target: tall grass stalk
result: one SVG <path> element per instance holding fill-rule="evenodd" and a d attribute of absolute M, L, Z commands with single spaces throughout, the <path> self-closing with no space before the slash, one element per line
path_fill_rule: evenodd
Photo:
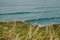
<path fill-rule="evenodd" d="M 60 40 L 59 38 L 60 38 L 59 34 L 60 36 L 59 32 L 60 34 L 60 28 L 59 30 L 60 26 L 55 26 L 58 28 L 54 28 L 56 27 L 52 25 L 52 26 L 39 27 L 38 25 L 32 25 L 27 23 L 14 21 L 15 22 L 6 22 L 8 23 L 4 22 L 0 22 L 0 33 L 1 31 L 0 35 L 3 35 L 1 36 L 0 36 L 0 40 Z M 4 27 L 8 27 L 6 28 L 4 30 Z M 58 24 L 57 23 L 57 25 L 58 25 Z M 56 32 L 56 30 L 57 30 L 57 31 Z"/>

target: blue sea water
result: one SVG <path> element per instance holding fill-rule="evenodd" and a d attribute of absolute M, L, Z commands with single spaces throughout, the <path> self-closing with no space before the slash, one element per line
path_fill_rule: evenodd
<path fill-rule="evenodd" d="M 60 0 L 0 0 L 0 21 L 11 21 L 15 20 L 19 21 L 23 21 L 34 24 L 38 24 L 43 25 L 51 24 L 55 23 L 53 24 L 58 23 L 60 23 Z"/>

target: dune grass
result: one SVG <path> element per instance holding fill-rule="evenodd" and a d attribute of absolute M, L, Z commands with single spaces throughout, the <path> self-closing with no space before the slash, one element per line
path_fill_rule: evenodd
<path fill-rule="evenodd" d="M 0 22 L 0 40 L 60 40 L 60 24 L 53 24 L 48 26 L 42 27 L 37 26 L 39 25 L 34 25 L 27 23 L 19 21 L 13 21 L 11 22 Z"/>

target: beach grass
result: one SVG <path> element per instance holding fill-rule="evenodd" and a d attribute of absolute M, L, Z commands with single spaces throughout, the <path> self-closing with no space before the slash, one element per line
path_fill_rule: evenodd
<path fill-rule="evenodd" d="M 60 40 L 60 24 L 54 24 L 42 27 L 41 27 L 37 25 L 33 25 L 25 22 L 17 21 L 13 21 L 9 22 L 0 22 L 0 40 Z"/>

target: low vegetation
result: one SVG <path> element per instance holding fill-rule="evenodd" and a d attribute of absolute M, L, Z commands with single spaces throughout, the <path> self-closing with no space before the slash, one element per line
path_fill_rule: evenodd
<path fill-rule="evenodd" d="M 27 23 L 19 21 L 13 21 L 11 22 L 0 22 L 0 40 L 60 40 L 60 24 L 54 24 L 47 26 L 43 27 L 37 26 L 39 25 L 34 25 Z"/>

